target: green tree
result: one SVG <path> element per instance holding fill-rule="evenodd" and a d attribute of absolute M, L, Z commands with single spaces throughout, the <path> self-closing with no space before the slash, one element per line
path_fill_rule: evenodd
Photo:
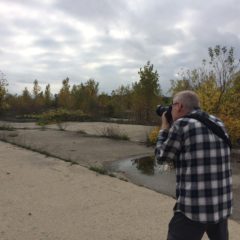
<path fill-rule="evenodd" d="M 33 86 L 33 96 L 32 94 L 33 98 L 32 111 L 36 113 L 42 112 L 44 109 L 44 104 L 45 104 L 43 92 L 41 90 L 41 86 L 40 88 L 37 78 L 35 81 L 34 79 Z"/>
<path fill-rule="evenodd" d="M 7 92 L 7 91 L 6 87 L 8 86 L 7 79 L 6 81 L 5 75 L 4 73 L 0 71 L 0 114 L 6 107 L 5 97 Z"/>
<path fill-rule="evenodd" d="M 47 108 L 51 107 L 52 103 L 52 100 L 53 96 L 52 96 L 50 84 L 47 84 L 45 90 L 44 95 L 44 99 L 46 108 Z"/>
<path fill-rule="evenodd" d="M 34 79 L 33 85 L 34 83 L 33 90 L 33 98 L 36 99 L 37 99 L 41 90 L 41 86 L 40 88 L 37 78 L 35 81 Z"/>
<path fill-rule="evenodd" d="M 98 99 L 99 83 L 97 82 L 93 79 L 89 79 L 86 83 L 82 83 L 78 85 L 74 85 L 71 91 L 71 95 L 73 100 L 73 105 L 75 109 L 79 109 L 86 113 L 94 115 L 97 115 L 99 110 L 98 105 Z"/>
<path fill-rule="evenodd" d="M 112 97 L 110 96 L 106 93 L 102 92 L 102 93 L 98 95 L 98 100 L 100 115 L 106 117 L 114 117 L 114 107 L 112 101 Z"/>
<path fill-rule="evenodd" d="M 32 108 L 33 104 L 33 100 L 29 91 L 27 87 L 26 86 L 22 92 L 22 95 L 19 96 L 18 99 L 16 110 L 17 112 L 22 114 L 25 113 L 30 113 L 34 110 Z"/>
<path fill-rule="evenodd" d="M 137 119 L 141 121 L 148 122 L 152 120 L 153 113 L 155 113 L 155 109 L 156 105 L 160 102 L 161 98 L 161 90 L 159 82 L 159 76 L 156 70 L 154 70 L 153 65 L 148 61 L 146 65 L 142 68 L 141 67 L 138 73 L 140 78 L 139 82 L 135 82 L 133 85 L 133 107 L 134 111 L 137 115 Z"/>
<path fill-rule="evenodd" d="M 113 91 L 112 90 L 111 96 L 112 100 L 112 104 L 114 111 L 114 116 L 117 117 L 124 118 L 128 118 L 131 116 L 129 116 L 131 112 L 132 106 L 132 90 L 130 86 L 128 84 L 127 86 L 121 85 L 120 87 Z"/>

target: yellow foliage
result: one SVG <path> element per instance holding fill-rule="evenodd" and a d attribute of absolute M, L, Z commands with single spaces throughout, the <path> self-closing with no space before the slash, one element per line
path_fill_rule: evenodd
<path fill-rule="evenodd" d="M 237 140 L 240 139 L 240 119 L 232 117 L 228 115 L 222 114 L 221 113 L 219 117 L 224 121 L 224 123 L 226 128 L 231 139 L 233 143 L 236 143 Z"/>
<path fill-rule="evenodd" d="M 222 96 L 221 102 L 219 101 L 221 94 L 221 92 L 214 79 L 209 79 L 201 83 L 201 84 L 196 91 L 199 97 L 202 109 L 207 112 L 211 114 L 217 115 L 224 123 L 233 143 L 235 143 L 237 139 L 240 139 L 240 118 L 239 120 L 240 113 L 239 109 L 240 103 L 240 94 L 239 87 L 237 84 L 238 82 L 236 80 L 232 88 L 228 88 L 226 92 Z"/>
<path fill-rule="evenodd" d="M 154 127 L 148 135 L 148 141 L 149 143 L 154 145 L 155 143 L 156 145 L 158 135 L 160 128 L 161 127 Z"/>
<path fill-rule="evenodd" d="M 219 100 L 221 92 L 220 91 L 215 81 L 215 80 L 210 78 L 210 79 L 207 80 L 203 82 L 202 83 L 196 90 L 196 92 L 198 95 L 200 100 L 201 108 L 205 111 L 211 113 L 215 113 L 218 108 Z"/>

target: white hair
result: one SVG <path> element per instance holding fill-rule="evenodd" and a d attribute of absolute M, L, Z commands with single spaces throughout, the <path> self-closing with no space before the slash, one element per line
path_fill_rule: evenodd
<path fill-rule="evenodd" d="M 188 111 L 191 111 L 200 107 L 200 103 L 198 95 L 194 92 L 189 90 L 185 90 L 185 91 L 178 92 L 174 97 L 174 101 L 177 101 L 181 103 Z"/>

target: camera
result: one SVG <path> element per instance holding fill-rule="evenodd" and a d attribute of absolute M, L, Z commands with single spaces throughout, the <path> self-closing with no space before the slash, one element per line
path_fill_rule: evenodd
<path fill-rule="evenodd" d="M 172 106 L 166 106 L 158 105 L 156 109 L 157 116 L 158 115 L 161 117 L 162 116 L 164 112 L 166 112 L 165 116 L 169 124 L 171 124 L 173 120 L 172 117 L 171 110 L 172 112 Z"/>

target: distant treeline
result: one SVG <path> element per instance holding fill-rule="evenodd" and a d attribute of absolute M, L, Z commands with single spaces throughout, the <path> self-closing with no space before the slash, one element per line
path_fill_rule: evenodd
<path fill-rule="evenodd" d="M 156 116 L 155 109 L 158 104 L 166 105 L 171 103 L 172 97 L 176 92 L 187 89 L 196 91 L 200 98 L 202 109 L 218 116 L 224 121 L 233 141 L 235 141 L 240 138 L 240 77 L 239 60 L 236 60 L 234 54 L 234 48 L 216 45 L 217 46 L 208 48 L 209 60 L 203 60 L 200 67 L 195 69 L 181 70 L 177 79 L 171 80 L 171 87 L 169 90 L 170 97 L 166 97 L 162 94 L 161 87 L 159 83 L 159 75 L 152 64 L 148 61 L 138 72 L 139 80 L 131 85 L 121 86 L 110 94 L 103 93 L 99 93 L 99 83 L 90 78 L 87 82 L 71 86 L 69 78 L 63 79 L 60 91 L 54 95 L 51 92 L 51 87 L 49 83 L 43 91 L 40 87 L 38 80 L 34 80 L 32 90 L 25 88 L 21 95 L 12 95 L 7 92 L 7 81 L 3 73 L 1 73 L 0 82 L 0 114 L 2 117 L 11 116 L 25 116 L 31 114 L 40 114 L 60 109 L 64 109 L 73 113 L 77 111 L 88 119 L 118 118 L 144 124 L 151 124 L 159 121 L 159 117 Z"/>

